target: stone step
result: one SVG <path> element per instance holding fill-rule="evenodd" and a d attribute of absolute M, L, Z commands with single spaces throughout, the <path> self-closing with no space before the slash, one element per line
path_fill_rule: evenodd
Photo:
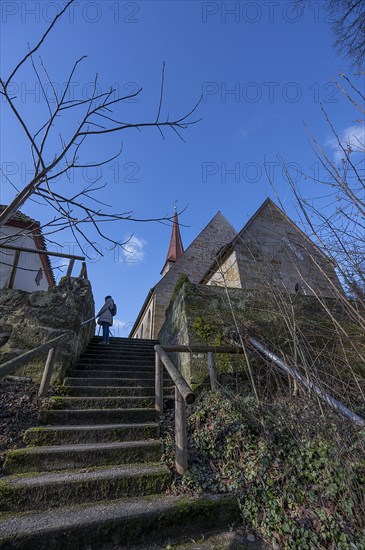
<path fill-rule="evenodd" d="M 162 446 L 160 441 L 151 440 L 133 441 L 108 443 L 43 446 L 12 450 L 7 453 L 4 465 L 5 474 L 13 474 L 27 472 L 48 472 L 69 469 L 73 469 L 141 462 L 155 462 L 161 459 Z"/>
<path fill-rule="evenodd" d="M 89 471 L 74 471 L 26 476 L 10 476 L 0 479 L 0 511 L 5 512 L 9 511 L 16 512 L 21 512 L 33 510 L 39 510 L 98 501 L 101 495 L 103 499 L 114 500 L 129 496 L 138 496 L 156 494 L 160 493 L 166 489 L 171 477 L 170 472 L 166 465 L 150 463 L 152 464 L 133 464 L 108 468 L 99 468 Z"/>
<path fill-rule="evenodd" d="M 131 351 L 121 349 L 121 350 L 114 349 L 109 346 L 108 345 L 108 349 L 101 349 L 97 346 L 93 348 L 89 346 L 80 356 L 80 358 L 89 357 L 98 357 L 102 355 L 113 358 L 114 357 L 118 358 L 133 359 L 138 358 L 142 359 L 146 358 L 153 361 L 155 358 L 155 354 L 154 350 L 144 350 L 146 351 L 138 350 L 129 350 Z"/>
<path fill-rule="evenodd" d="M 50 405 L 52 409 L 62 410 L 69 409 L 75 410 L 82 409 L 111 409 L 116 408 L 120 409 L 141 408 L 145 407 L 148 408 L 153 408 L 155 403 L 154 398 L 146 396 L 132 397 L 64 397 L 54 396 L 50 398 L 49 397 L 47 405 Z"/>
<path fill-rule="evenodd" d="M 151 384 L 150 387 L 128 386 L 130 387 L 106 386 L 95 385 L 89 386 L 71 385 L 71 386 L 62 386 L 62 395 L 68 396 L 91 397 L 122 397 L 145 396 L 154 398 L 155 394 L 155 389 Z"/>
<path fill-rule="evenodd" d="M 130 346 L 135 345 L 139 347 L 144 345 L 153 347 L 159 343 L 159 341 L 155 339 L 135 339 L 119 337 L 110 337 L 110 341 L 113 345 L 117 345 L 123 347 L 130 345 Z M 102 335 L 98 336 L 94 335 L 90 341 L 90 344 L 97 343 L 102 341 Z"/>
<path fill-rule="evenodd" d="M 137 344 L 132 342 L 127 344 L 125 343 L 121 344 L 115 341 L 112 337 L 108 346 L 103 345 L 102 338 L 98 341 L 91 341 L 86 349 L 96 349 L 94 350 L 103 349 L 109 349 L 122 351 L 126 350 L 127 351 L 133 350 L 140 351 L 145 351 L 154 352 L 154 348 L 156 344 L 142 343 Z"/>
<path fill-rule="evenodd" d="M 118 441 L 129 441 L 134 440 L 157 439 L 159 436 L 159 424 L 150 422 L 152 423 L 141 423 L 97 425 L 55 426 L 48 426 L 31 428 L 26 431 L 24 435 L 24 442 L 28 445 L 37 446 L 77 444 L 86 443 L 100 443 Z"/>
<path fill-rule="evenodd" d="M 100 360 L 121 362 L 122 363 L 126 363 L 129 361 L 135 363 L 142 363 L 146 361 L 150 364 L 154 365 L 154 359 L 155 359 L 153 355 L 140 354 L 140 355 L 134 354 L 118 353 L 114 354 L 104 353 L 85 353 L 79 357 L 79 361 L 96 361 Z"/>
<path fill-rule="evenodd" d="M 105 387 L 114 387 L 127 388 L 132 386 L 136 388 L 154 388 L 155 383 L 153 379 L 126 378 L 122 376 L 118 376 L 118 373 L 112 372 L 113 376 L 108 376 L 104 377 L 105 372 L 101 373 L 97 371 L 97 375 L 91 377 L 87 376 L 89 373 L 85 371 L 71 371 L 70 374 L 73 377 L 66 377 L 64 381 L 64 386 L 81 386 L 86 387 L 90 386 L 94 387 L 98 386 Z"/>
<path fill-rule="evenodd" d="M 92 506 L 75 506 L 44 511 L 40 513 L 26 513 L 0 520 L 0 548 L 5 550 L 64 550 L 69 549 L 86 550 L 98 550 L 109 543 L 111 548 L 125 548 L 133 545 L 137 545 L 146 549 L 153 543 L 158 541 L 163 544 L 162 549 L 181 536 L 195 538 L 212 529 L 225 528 L 239 519 L 239 511 L 236 498 L 224 495 L 206 495 L 198 497 L 182 496 L 152 496 L 101 502 Z"/>
<path fill-rule="evenodd" d="M 149 370 L 136 369 L 132 370 L 119 367 L 107 365 L 98 365 L 96 369 L 94 364 L 90 364 L 90 368 L 87 368 L 87 366 L 80 366 L 79 364 L 77 369 L 68 372 L 68 376 L 72 376 L 72 377 L 80 375 L 84 377 L 109 377 L 104 373 L 113 373 L 112 377 L 116 377 L 144 379 L 155 379 L 155 373 L 153 369 Z"/>
<path fill-rule="evenodd" d="M 131 423 L 154 422 L 157 416 L 155 409 L 149 409 L 145 408 L 139 409 L 104 409 L 100 410 L 96 409 L 64 410 L 44 410 L 40 411 L 40 424 L 51 425 L 80 425 L 82 424 L 91 425 Z"/>
<path fill-rule="evenodd" d="M 155 372 L 155 367 L 153 363 L 129 362 L 114 361 L 107 361 L 102 358 L 99 360 L 92 360 L 88 361 L 86 360 L 79 361 L 75 367 L 78 369 L 95 369 L 118 370 L 130 370 L 140 372 L 146 371 L 149 372 Z"/>

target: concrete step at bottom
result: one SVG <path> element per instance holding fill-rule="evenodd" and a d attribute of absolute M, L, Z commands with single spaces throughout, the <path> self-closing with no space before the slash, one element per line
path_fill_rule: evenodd
<path fill-rule="evenodd" d="M 156 423 L 130 423 L 132 424 L 96 425 L 66 426 L 48 426 L 32 428 L 26 431 L 24 437 L 24 441 L 27 445 L 36 446 L 61 445 L 88 443 L 105 443 L 117 441 L 127 441 L 153 439 L 159 438 L 159 425 Z"/>
<path fill-rule="evenodd" d="M 44 550 L 99 550 L 105 547 L 125 548 L 134 545 L 147 548 L 156 541 L 163 542 L 163 548 L 181 536 L 192 538 L 199 536 L 206 530 L 225 528 L 239 519 L 239 512 L 236 497 L 223 495 L 206 495 L 197 497 L 163 496 L 154 496 L 134 498 L 99 503 L 92 506 L 77 506 L 44 511 L 40 513 L 26 513 L 0 520 L 0 549 L 13 550 L 27 550 L 31 549 Z"/>
<path fill-rule="evenodd" d="M 34 447 L 14 450 L 7 453 L 4 465 L 4 473 L 11 474 L 30 472 L 48 472 L 102 466 L 144 462 L 155 462 L 160 460 L 162 452 L 162 446 L 160 441 L 150 440 L 133 441 L 91 444 L 82 444 Z"/>
<path fill-rule="evenodd" d="M 131 409 L 90 409 L 68 410 L 41 410 L 39 418 L 40 424 L 45 425 L 78 425 L 82 424 L 89 425 L 106 424 L 154 422 L 157 416 L 157 412 L 153 409 L 143 408 L 135 408 Z"/>
<path fill-rule="evenodd" d="M 72 471 L 26 476 L 8 476 L 0 480 L 0 511 L 22 512 L 33 510 L 39 510 L 85 503 L 92 503 L 101 499 L 106 500 L 114 500 L 129 496 L 139 496 L 162 493 L 167 487 L 172 476 L 166 465 L 150 463 L 152 464 L 133 464 L 108 468 L 99 468 L 86 471 Z"/>

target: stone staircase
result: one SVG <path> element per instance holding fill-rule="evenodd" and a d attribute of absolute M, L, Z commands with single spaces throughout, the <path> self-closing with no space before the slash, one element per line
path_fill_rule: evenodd
<path fill-rule="evenodd" d="M 235 499 L 225 496 L 181 497 L 164 495 L 170 482 L 170 471 L 161 461 L 162 445 L 159 439 L 159 427 L 154 406 L 154 342 L 150 340 L 132 340 L 114 337 L 109 346 L 105 346 L 98 337 L 94 337 L 74 370 L 69 371 L 56 397 L 51 397 L 40 415 L 40 426 L 28 430 L 25 435 L 26 448 L 8 452 L 4 467 L 6 476 L 0 480 L 0 549 L 53 550 L 144 548 L 166 548 L 167 544 L 182 537 L 193 538 L 213 529 L 226 528 L 238 515 Z M 165 380 L 166 393 L 172 395 L 172 382 Z"/>

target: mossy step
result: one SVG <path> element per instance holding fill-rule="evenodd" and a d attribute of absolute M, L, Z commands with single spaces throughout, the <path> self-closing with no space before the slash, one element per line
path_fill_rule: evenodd
<path fill-rule="evenodd" d="M 139 355 L 119 353 L 111 354 L 104 353 L 94 354 L 88 354 L 80 355 L 78 361 L 83 362 L 99 362 L 103 360 L 107 362 L 114 362 L 123 364 L 127 364 L 130 362 L 134 365 L 138 366 L 142 366 L 145 364 L 149 366 L 155 366 L 155 357 L 152 355 Z"/>
<path fill-rule="evenodd" d="M 142 376 L 146 373 L 150 374 L 154 376 L 155 371 L 155 367 L 151 365 L 149 366 L 134 365 L 129 363 L 128 364 L 124 364 L 113 362 L 108 363 L 104 361 L 98 362 L 94 361 L 89 363 L 83 362 L 78 362 L 75 368 L 79 370 L 83 370 L 86 372 L 90 370 L 107 371 L 114 371 L 123 373 L 126 372 L 131 372 L 136 373 L 137 376 Z"/>
<path fill-rule="evenodd" d="M 193 538 L 201 535 L 206 530 L 225 528 L 239 519 L 239 509 L 235 497 L 224 495 L 205 495 L 197 497 L 165 496 L 154 496 L 124 499 L 96 504 L 92 506 L 76 506 L 33 513 L 22 514 L 0 520 L 0 550 L 28 550 L 32 548 L 39 550 L 58 550 L 79 549 L 97 550 L 108 544 L 122 548 L 137 545 L 147 549 L 153 542 L 160 541 L 164 547 L 182 536 Z"/>
<path fill-rule="evenodd" d="M 82 373 L 82 377 L 108 377 L 108 373 L 113 372 L 113 377 L 120 377 L 144 380 L 142 379 L 154 380 L 155 376 L 154 370 L 144 370 L 140 371 L 136 369 L 132 370 L 128 369 L 118 368 L 114 365 L 112 370 L 110 370 L 110 366 L 99 366 L 95 369 L 95 365 L 89 365 L 93 368 L 87 368 L 81 365 L 77 365 L 77 369 L 70 371 L 72 374 L 69 376 L 75 377 L 75 372 Z"/>
<path fill-rule="evenodd" d="M 138 496 L 155 494 L 163 492 L 167 488 L 171 475 L 169 469 L 163 464 L 132 464 L 107 468 L 100 468 L 89 471 L 74 471 L 26 476 L 14 475 L 0 479 L 0 509 L 3 513 L 7 511 L 18 512 L 46 509 L 103 500 L 114 500 L 129 496 Z"/>
<path fill-rule="evenodd" d="M 81 356 L 78 361 L 78 363 L 103 363 L 101 362 L 110 363 L 114 363 L 124 365 L 132 364 L 137 367 L 141 367 L 145 366 L 154 367 L 154 357 L 140 357 L 134 356 L 128 357 L 123 354 L 118 355 L 114 356 L 109 356 L 104 353 L 100 354 L 96 354 L 85 356 Z"/>
<path fill-rule="evenodd" d="M 155 343 L 148 344 L 144 343 L 137 345 L 132 343 L 120 345 L 118 342 L 113 342 L 110 338 L 110 342 L 107 349 L 113 349 L 117 348 L 121 350 L 134 350 L 138 352 L 140 351 L 147 350 L 154 353 Z M 88 344 L 87 349 L 92 347 L 97 349 L 103 346 L 103 340 L 96 342 L 92 341 Z"/>
<path fill-rule="evenodd" d="M 154 398 L 155 394 L 155 390 L 154 386 L 147 387 L 131 386 L 127 387 L 105 386 L 85 386 L 74 385 L 70 386 L 63 386 L 59 388 L 58 393 L 63 396 L 94 397 L 105 397 L 109 396 L 114 397 L 130 397 L 137 396 L 141 397 L 145 396 Z"/>
<path fill-rule="evenodd" d="M 137 358 L 146 358 L 153 361 L 155 359 L 155 355 L 154 351 L 129 350 L 114 350 L 109 348 L 101 351 L 97 349 L 92 349 L 88 348 L 85 352 L 80 355 L 80 358 L 97 357 L 101 355 L 107 358 L 121 358 L 119 359 L 130 358 L 134 359 Z"/>
<path fill-rule="evenodd" d="M 140 462 L 155 462 L 161 459 L 162 446 L 160 441 L 152 440 L 147 441 L 133 441 L 91 444 L 83 444 L 31 447 L 9 451 L 6 455 L 4 466 L 5 473 L 40 472 L 47 472 L 60 470 L 112 465 Z"/>
<path fill-rule="evenodd" d="M 76 425 L 85 424 L 90 425 L 105 424 L 153 422 L 156 418 L 157 414 L 155 409 L 142 408 L 136 409 L 97 409 L 63 410 L 41 410 L 39 418 L 40 424 L 61 425 Z"/>
<path fill-rule="evenodd" d="M 156 423 L 134 423 L 130 424 L 99 425 L 63 426 L 48 426 L 32 428 L 26 431 L 24 437 L 24 442 L 29 445 L 37 446 L 48 445 L 91 443 L 101 443 L 105 442 L 156 439 L 159 437 L 159 425 Z"/>
<path fill-rule="evenodd" d="M 64 386 L 102 386 L 129 387 L 133 386 L 142 388 L 150 387 L 154 388 L 155 383 L 153 379 L 147 379 L 125 378 L 121 376 L 111 377 L 112 376 L 103 377 L 103 373 L 98 373 L 101 375 L 89 377 L 87 371 L 70 371 L 68 376 L 64 379 Z M 171 387 L 172 383 L 171 379 L 167 378 L 164 381 L 164 387 Z"/>
<path fill-rule="evenodd" d="M 51 408 L 59 410 L 72 409 L 72 410 L 85 409 L 92 409 L 133 408 L 140 408 L 145 407 L 150 408 L 154 408 L 154 399 L 148 396 L 134 397 L 68 397 L 54 396 L 49 399 L 47 404 L 51 406 Z"/>
<path fill-rule="evenodd" d="M 139 339 L 121 338 L 112 336 L 110 339 L 110 345 L 121 347 L 123 348 L 128 347 L 135 347 L 139 348 L 144 347 L 148 347 L 152 348 L 160 342 L 156 339 Z M 102 341 L 102 336 L 96 336 L 96 335 L 92 337 L 88 345 L 93 345 L 97 344 Z"/>

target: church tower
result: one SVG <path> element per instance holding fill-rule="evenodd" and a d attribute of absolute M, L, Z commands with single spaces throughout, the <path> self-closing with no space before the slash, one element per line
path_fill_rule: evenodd
<path fill-rule="evenodd" d="M 180 233 L 177 210 L 175 205 L 174 210 L 175 210 L 174 215 L 172 230 L 169 248 L 164 266 L 161 272 L 162 277 L 169 271 L 171 267 L 183 254 L 184 250 Z"/>

